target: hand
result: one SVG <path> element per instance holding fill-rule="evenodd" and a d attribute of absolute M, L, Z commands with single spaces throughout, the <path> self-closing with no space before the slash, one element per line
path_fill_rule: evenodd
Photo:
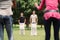
<path fill-rule="evenodd" d="M 36 8 L 38 5 L 37 3 L 34 4 Z"/>

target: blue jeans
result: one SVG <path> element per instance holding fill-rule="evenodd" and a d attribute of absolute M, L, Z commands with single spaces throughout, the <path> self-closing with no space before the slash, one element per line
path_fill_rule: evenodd
<path fill-rule="evenodd" d="M 12 29 L 12 16 L 1 16 L 0 14 L 0 40 L 4 40 L 4 25 L 5 27 L 7 32 L 8 38 L 8 40 L 13 40 Z"/>
<path fill-rule="evenodd" d="M 58 19 L 54 18 L 51 18 L 47 20 L 44 19 L 44 23 L 45 33 L 45 40 L 50 40 L 51 32 L 51 22 L 53 22 L 53 27 L 54 25 L 53 29 L 54 27 L 54 40 L 59 40 L 59 25 L 60 27 L 59 23 L 60 23 Z"/>

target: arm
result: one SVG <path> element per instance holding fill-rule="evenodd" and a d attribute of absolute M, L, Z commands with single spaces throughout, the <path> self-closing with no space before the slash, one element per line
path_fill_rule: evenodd
<path fill-rule="evenodd" d="M 45 0 L 42 0 L 39 6 L 37 5 L 39 4 L 35 3 L 35 7 L 39 10 L 43 10 L 42 9 L 45 3 Z"/>

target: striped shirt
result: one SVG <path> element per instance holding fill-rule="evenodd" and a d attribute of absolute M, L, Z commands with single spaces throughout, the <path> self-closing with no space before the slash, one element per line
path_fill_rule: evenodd
<path fill-rule="evenodd" d="M 0 0 L 0 15 L 6 16 L 5 15 L 7 16 L 12 15 L 13 15 L 11 8 L 12 6 L 12 0 Z"/>

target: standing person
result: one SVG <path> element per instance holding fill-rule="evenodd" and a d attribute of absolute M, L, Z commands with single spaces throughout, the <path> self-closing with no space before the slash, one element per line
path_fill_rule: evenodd
<path fill-rule="evenodd" d="M 23 14 L 23 12 L 21 12 L 20 17 L 18 21 L 20 26 L 19 25 L 21 35 L 25 35 L 25 24 L 26 20 Z"/>
<path fill-rule="evenodd" d="M 38 10 L 41 10 L 43 7 L 45 3 L 46 7 L 46 8 L 44 12 L 45 12 L 44 17 L 44 24 L 45 28 L 44 26 L 45 30 L 45 40 L 50 40 L 50 36 L 51 32 L 50 33 L 51 29 L 51 22 L 53 22 L 53 27 L 54 25 L 53 29 L 54 27 L 54 40 L 59 40 L 59 22 L 60 16 L 58 8 L 58 1 L 60 4 L 60 0 L 41 0 L 41 2 L 39 6 L 37 5 L 39 4 L 35 3 L 35 8 L 36 6 Z"/>
<path fill-rule="evenodd" d="M 12 29 L 12 17 L 13 13 L 11 9 L 13 5 L 12 0 L 0 0 L 0 40 L 4 40 L 4 24 L 7 32 L 8 38 L 8 40 L 13 40 L 13 36 Z"/>
<path fill-rule="evenodd" d="M 30 17 L 31 29 L 31 35 L 37 35 L 37 26 L 38 18 L 36 14 L 35 15 L 35 11 L 33 11 L 33 13 Z"/>

